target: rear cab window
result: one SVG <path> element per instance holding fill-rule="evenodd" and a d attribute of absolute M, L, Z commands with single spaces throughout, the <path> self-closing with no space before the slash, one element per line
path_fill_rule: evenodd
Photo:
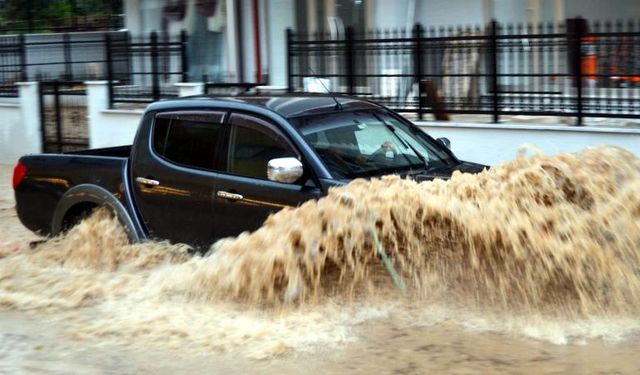
<path fill-rule="evenodd" d="M 223 144 L 224 130 L 223 123 L 225 112 L 204 111 L 202 112 L 171 112 L 161 113 L 156 116 L 153 127 L 152 144 L 153 149 L 156 154 L 173 163 L 187 167 L 208 170 L 218 170 L 215 158 Z"/>

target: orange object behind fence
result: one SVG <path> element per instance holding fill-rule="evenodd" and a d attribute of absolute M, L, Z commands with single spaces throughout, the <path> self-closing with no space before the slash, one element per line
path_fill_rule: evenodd
<path fill-rule="evenodd" d="M 598 66 L 598 55 L 596 51 L 596 45 L 597 37 L 594 36 L 582 37 L 582 47 L 581 68 L 583 76 L 584 77 L 591 80 L 597 80 Z"/>

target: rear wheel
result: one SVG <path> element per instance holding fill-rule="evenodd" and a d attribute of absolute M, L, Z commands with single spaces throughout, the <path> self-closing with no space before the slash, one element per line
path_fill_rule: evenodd
<path fill-rule="evenodd" d="M 61 229 L 57 235 L 69 235 L 77 239 L 76 234 L 88 241 L 96 241 L 101 244 L 106 242 L 120 246 L 134 242 L 114 211 L 109 207 L 101 205 L 83 203 L 72 207 L 65 215 Z M 84 228 L 79 228 L 79 224 L 85 224 Z M 74 234 L 76 227 L 78 232 Z"/>
<path fill-rule="evenodd" d="M 101 207 L 96 204 L 87 202 L 78 204 L 70 208 L 65 215 L 62 224 L 60 232 L 55 234 L 60 234 L 68 232 L 71 229 L 90 216 Z"/>

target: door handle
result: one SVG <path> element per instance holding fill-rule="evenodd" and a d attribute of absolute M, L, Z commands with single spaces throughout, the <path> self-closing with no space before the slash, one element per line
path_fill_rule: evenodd
<path fill-rule="evenodd" d="M 217 191 L 216 195 L 219 197 L 226 199 L 233 200 L 241 200 L 243 199 L 243 195 L 235 193 L 232 193 L 224 191 Z"/>
<path fill-rule="evenodd" d="M 160 185 L 160 182 L 156 180 L 142 177 L 138 177 L 135 179 L 137 183 L 144 185 L 151 186 L 156 186 Z"/>

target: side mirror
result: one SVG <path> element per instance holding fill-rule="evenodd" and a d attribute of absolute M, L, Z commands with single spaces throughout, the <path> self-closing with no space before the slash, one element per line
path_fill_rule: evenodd
<path fill-rule="evenodd" d="M 293 157 L 287 157 L 272 159 L 268 162 L 267 169 L 267 175 L 269 180 L 285 183 L 292 183 L 298 180 L 303 174 L 303 165 L 299 160 Z"/>
<path fill-rule="evenodd" d="M 451 142 L 448 138 L 444 137 L 440 137 L 442 138 L 437 138 L 437 142 L 438 140 L 441 144 L 450 149 L 451 147 Z"/>

